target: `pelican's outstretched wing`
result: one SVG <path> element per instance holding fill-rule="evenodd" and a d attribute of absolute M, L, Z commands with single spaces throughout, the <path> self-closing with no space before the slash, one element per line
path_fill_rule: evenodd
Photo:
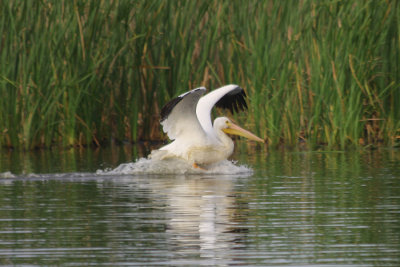
<path fill-rule="evenodd" d="M 168 135 L 171 140 L 174 140 L 180 137 L 187 136 L 187 138 L 197 138 L 198 134 L 204 136 L 204 131 L 201 126 L 196 115 L 196 107 L 199 100 L 201 96 L 205 93 L 206 89 L 203 87 L 199 87 L 183 94 L 173 99 L 164 106 L 161 111 L 161 118 L 160 122 L 163 127 L 163 131 Z"/>
<path fill-rule="evenodd" d="M 214 90 L 206 95 L 200 98 L 197 105 L 196 110 L 197 117 L 203 129 L 206 133 L 211 135 L 213 131 L 213 128 L 211 120 L 211 111 L 214 105 L 218 107 L 229 109 L 231 112 L 236 111 L 243 110 L 247 109 L 246 99 L 246 95 L 243 89 L 237 85 L 231 84 L 222 87 Z"/>

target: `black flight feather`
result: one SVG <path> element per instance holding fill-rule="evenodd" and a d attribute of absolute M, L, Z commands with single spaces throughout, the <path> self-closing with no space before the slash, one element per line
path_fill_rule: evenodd
<path fill-rule="evenodd" d="M 178 96 L 170 101 L 161 109 L 161 114 L 160 112 L 161 117 L 160 122 L 162 122 L 166 119 L 167 119 L 169 115 L 173 109 L 183 98 L 182 96 Z"/>
<path fill-rule="evenodd" d="M 240 87 L 236 88 L 225 95 L 216 103 L 216 106 L 221 108 L 228 109 L 233 113 L 233 112 L 237 112 L 242 110 L 246 110 L 248 107 L 246 101 L 246 96 L 245 91 Z"/>
<path fill-rule="evenodd" d="M 165 104 L 161 110 L 160 116 L 161 116 L 160 122 L 162 122 L 167 119 L 170 114 L 177 104 L 186 96 L 200 90 L 204 90 L 205 92 L 205 88 L 201 87 L 199 88 L 197 88 L 183 94 L 182 94 L 175 98 L 171 100 L 166 104 Z"/>

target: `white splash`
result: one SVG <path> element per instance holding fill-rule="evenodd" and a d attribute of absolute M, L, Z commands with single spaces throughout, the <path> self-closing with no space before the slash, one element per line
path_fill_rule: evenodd
<path fill-rule="evenodd" d="M 1 173 L 0 174 L 0 178 L 15 178 L 16 176 L 12 173 L 9 171 Z"/>
<path fill-rule="evenodd" d="M 183 160 L 175 158 L 160 160 L 144 158 L 139 158 L 136 162 L 130 163 L 123 163 L 114 169 L 102 170 L 97 170 L 95 174 L 102 175 L 120 175 L 143 174 L 219 174 L 223 175 L 234 174 L 252 174 L 253 170 L 247 166 L 241 165 L 237 165 L 232 161 L 225 160 L 208 166 L 204 169 L 195 168 L 189 163 Z"/>

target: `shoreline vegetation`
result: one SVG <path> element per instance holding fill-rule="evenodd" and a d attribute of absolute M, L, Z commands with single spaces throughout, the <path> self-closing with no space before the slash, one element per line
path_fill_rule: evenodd
<path fill-rule="evenodd" d="M 113 143 L 129 143 L 147 140 L 166 140 L 159 125 L 159 111 L 164 104 L 176 95 L 203 85 L 211 90 L 230 83 L 238 84 L 245 89 L 249 97 L 249 112 L 233 116 L 239 123 L 259 136 L 265 137 L 268 146 L 295 146 L 301 143 L 313 148 L 322 145 L 331 149 L 374 145 L 398 146 L 400 142 L 400 4 L 397 0 L 335 1 L 254 1 L 117 1 L 49 1 L 25 1 L 7 0 L 0 3 L 0 147 L 27 150 L 57 146 L 99 146 Z"/>

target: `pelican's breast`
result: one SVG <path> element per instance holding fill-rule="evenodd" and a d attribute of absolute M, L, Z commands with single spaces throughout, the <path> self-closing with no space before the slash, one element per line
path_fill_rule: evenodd
<path fill-rule="evenodd" d="M 194 146 L 189 148 L 187 152 L 187 158 L 190 162 L 194 162 L 198 164 L 209 164 L 221 161 L 227 159 L 233 152 L 233 146 L 215 145 L 211 145 L 207 146 Z"/>

